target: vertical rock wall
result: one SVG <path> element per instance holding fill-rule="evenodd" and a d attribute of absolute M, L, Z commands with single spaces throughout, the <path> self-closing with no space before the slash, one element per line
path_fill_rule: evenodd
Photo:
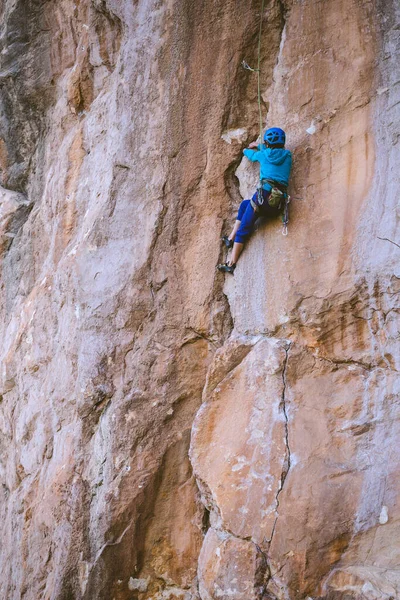
<path fill-rule="evenodd" d="M 391 59 L 398 51 L 397 13 L 388 3 L 326 2 L 292 2 L 287 14 L 272 85 L 263 95 L 271 103 L 267 123 L 283 125 L 289 132 L 295 163 L 290 234 L 284 239 L 277 224 L 262 226 L 241 260 L 234 277 L 226 281 L 225 288 L 233 314 L 235 344 L 253 348 L 231 367 L 228 344 L 217 358 L 228 365 L 205 396 L 205 402 L 195 420 L 191 454 L 196 476 L 200 479 L 204 502 L 214 516 L 200 556 L 200 589 L 203 597 L 272 598 L 386 599 L 400 596 L 399 585 L 396 500 L 399 490 L 396 482 L 399 390 L 398 321 L 399 268 L 396 229 L 397 180 L 390 167 L 396 159 L 396 102 L 390 99 L 399 74 Z M 255 183 L 245 158 L 237 171 L 244 197 Z M 263 346 L 282 348 L 271 355 Z M 266 363 L 261 368 L 257 363 L 259 354 Z"/>
<path fill-rule="evenodd" d="M 263 17 L 262 90 L 267 123 L 285 126 L 295 159 L 290 235 L 283 239 L 279 223 L 262 224 L 243 254 L 233 280 L 214 272 L 220 253 L 219 238 L 242 197 L 253 187 L 257 173 L 240 154 L 243 146 L 257 136 L 258 118 L 255 75 L 240 66 L 242 59 L 255 66 L 261 2 L 202 2 L 89 0 L 57 2 L 6 0 L 0 3 L 0 143 L 1 329 L 0 432 L 1 598 L 35 600 L 238 598 L 367 600 L 396 598 L 399 592 L 396 495 L 397 491 L 398 311 L 397 166 L 398 9 L 389 2 L 267 1 Z"/>

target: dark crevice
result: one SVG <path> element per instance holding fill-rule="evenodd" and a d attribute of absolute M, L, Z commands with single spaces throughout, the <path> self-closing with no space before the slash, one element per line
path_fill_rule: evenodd
<path fill-rule="evenodd" d="M 268 541 L 268 552 L 271 547 L 279 516 L 280 497 L 291 466 L 291 451 L 289 439 L 289 421 L 287 409 L 287 401 L 286 397 L 287 383 L 287 370 L 291 343 L 289 342 L 287 347 L 285 350 L 285 358 L 282 373 L 283 386 L 280 407 L 283 413 L 285 422 L 285 442 L 286 448 L 285 457 L 283 463 L 279 487 L 275 499 L 276 503 L 275 510 L 276 515 L 272 530 L 270 539 Z M 266 585 L 274 577 L 268 561 L 268 569 L 266 573 Z"/>
<path fill-rule="evenodd" d="M 391 243 L 399 248 L 400 248 L 400 245 L 397 243 L 387 238 L 382 238 L 384 237 L 377 236 L 377 238 L 383 241 L 387 241 Z"/>
<path fill-rule="evenodd" d="M 280 502 L 279 497 L 281 493 L 291 465 L 291 452 L 289 442 L 289 426 L 286 402 L 286 377 L 288 361 L 289 357 L 290 345 L 285 350 L 286 355 L 282 372 L 283 387 L 280 407 L 284 415 L 285 423 L 285 438 L 286 450 L 280 481 L 279 488 L 276 495 L 276 517 L 269 542 L 269 546 L 271 546 L 277 522 L 279 515 L 278 511 Z"/>
<path fill-rule="evenodd" d="M 210 527 L 210 511 L 206 508 L 204 508 L 204 511 L 202 521 L 202 531 L 205 536 L 207 532 Z"/>
<path fill-rule="evenodd" d="M 397 373 L 398 371 L 394 367 L 390 365 L 386 362 L 380 363 L 369 363 L 361 361 L 350 359 L 340 359 L 330 358 L 325 356 L 319 355 L 314 355 L 315 359 L 327 362 L 338 368 L 351 366 L 359 368 L 369 372 L 375 369 L 380 369 L 378 370 L 386 369 Z"/>
<path fill-rule="evenodd" d="M 4 248 L 6 252 L 9 251 L 16 237 L 27 221 L 31 212 L 34 204 L 26 200 L 20 204 L 14 213 L 11 217 L 8 223 L 5 234 L 7 241 Z"/>

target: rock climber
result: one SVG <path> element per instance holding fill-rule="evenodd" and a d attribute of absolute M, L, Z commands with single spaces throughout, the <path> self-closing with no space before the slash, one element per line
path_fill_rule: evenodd
<path fill-rule="evenodd" d="M 284 199 L 287 195 L 287 188 L 289 180 L 292 162 L 292 156 L 290 151 L 285 149 L 286 135 L 282 129 L 273 127 L 267 130 L 264 135 L 264 144 L 253 142 L 242 152 L 251 162 L 260 162 L 260 188 L 256 191 L 251 200 L 247 199 L 241 202 L 233 229 L 229 236 L 223 236 L 222 241 L 227 248 L 233 248 L 230 259 L 227 263 L 216 265 L 220 271 L 233 274 L 239 257 L 247 240 L 252 232 L 256 221 L 260 216 L 275 217 L 282 213 Z"/>

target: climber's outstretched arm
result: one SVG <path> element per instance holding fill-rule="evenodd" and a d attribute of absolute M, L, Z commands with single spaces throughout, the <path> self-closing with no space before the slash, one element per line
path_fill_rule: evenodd
<path fill-rule="evenodd" d="M 255 162 L 257 161 L 260 162 L 260 157 L 262 156 L 262 152 L 258 150 L 249 149 L 245 149 L 243 152 L 244 154 L 250 161 Z"/>

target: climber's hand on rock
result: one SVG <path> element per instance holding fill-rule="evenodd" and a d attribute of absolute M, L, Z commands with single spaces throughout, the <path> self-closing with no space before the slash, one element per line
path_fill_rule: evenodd
<path fill-rule="evenodd" d="M 258 143 L 256 142 L 251 142 L 249 145 L 249 149 L 255 149 L 253 148 L 257 149 L 258 147 Z"/>

